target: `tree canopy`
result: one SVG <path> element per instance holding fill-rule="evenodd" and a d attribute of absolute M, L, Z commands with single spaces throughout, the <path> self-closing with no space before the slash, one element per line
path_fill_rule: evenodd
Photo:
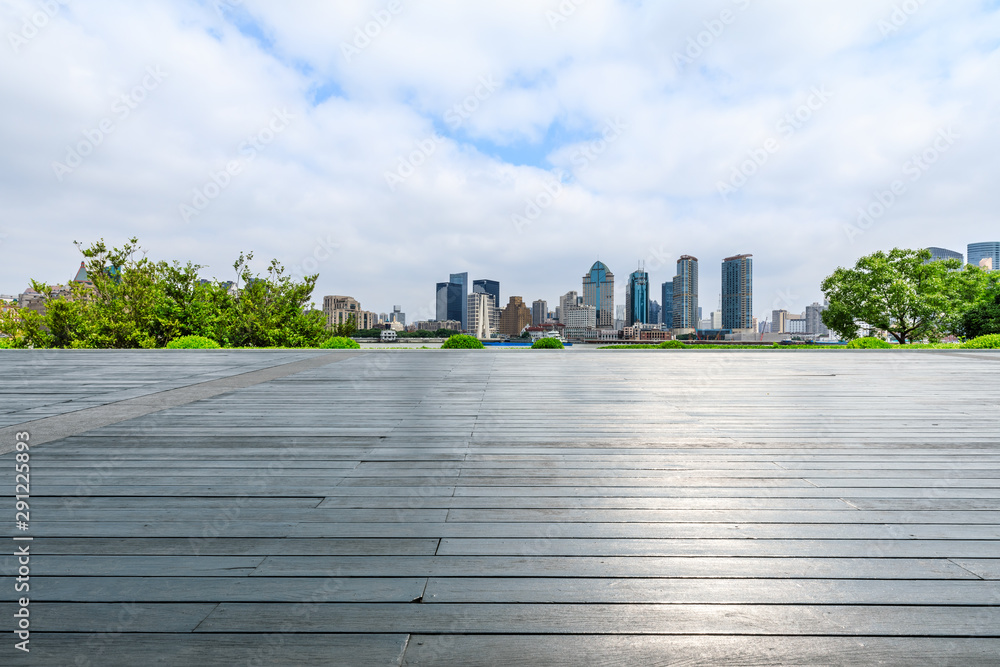
<path fill-rule="evenodd" d="M 958 259 L 930 261 L 931 251 L 893 248 L 889 253 L 878 251 L 859 259 L 853 269 L 839 268 L 822 282 L 821 287 L 831 305 L 822 315 L 824 323 L 843 338 L 851 340 L 860 336 L 860 323 L 889 333 L 901 344 L 910 339 L 924 339 L 937 340 L 946 333 L 958 333 L 962 314 L 978 299 L 990 280 L 981 268 L 967 265 L 963 267 Z"/>
<path fill-rule="evenodd" d="M 241 253 L 234 264 L 234 281 L 200 280 L 201 265 L 150 261 L 134 237 L 120 248 L 109 248 L 103 240 L 84 248 L 78 242 L 92 286 L 71 282 L 69 296 L 63 299 L 45 284 L 32 280 L 33 288 L 40 293 L 44 302 L 43 313 L 24 308 L 6 312 L 0 319 L 0 332 L 13 337 L 16 345 L 24 347 L 93 348 L 158 348 L 182 336 L 202 336 L 227 347 L 315 346 L 328 337 L 322 313 L 307 307 L 318 275 L 306 276 L 300 283 L 290 278 L 276 259 L 271 261 L 264 275 L 255 274 L 249 266 L 253 253 Z"/>

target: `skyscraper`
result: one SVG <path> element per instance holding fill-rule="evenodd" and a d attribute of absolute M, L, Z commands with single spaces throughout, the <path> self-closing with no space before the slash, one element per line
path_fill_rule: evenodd
<path fill-rule="evenodd" d="M 543 300 L 537 300 L 532 303 L 531 314 L 532 312 L 532 326 L 540 326 L 547 320 L 547 302 Z"/>
<path fill-rule="evenodd" d="M 477 338 L 484 339 L 494 338 L 499 324 L 499 313 L 492 294 L 481 291 L 475 291 L 475 286 L 473 293 L 468 296 L 468 309 L 470 324 L 469 333 Z"/>
<path fill-rule="evenodd" d="M 991 270 L 1000 270 L 1000 242 L 981 242 L 969 244 L 967 249 L 968 263 L 977 266 L 981 266 L 982 260 L 987 259 L 991 260 Z"/>
<path fill-rule="evenodd" d="M 472 292 L 474 293 L 481 292 L 493 295 L 496 306 L 499 307 L 500 301 L 500 285 L 499 281 L 486 279 L 479 279 L 472 281 Z"/>
<path fill-rule="evenodd" d="M 744 254 L 725 258 L 722 265 L 722 329 L 749 329 L 753 327 L 752 318 L 752 255 Z"/>
<path fill-rule="evenodd" d="M 469 292 L 468 272 L 450 274 L 450 282 L 461 285 L 460 298 L 460 318 L 454 318 L 461 321 L 463 330 L 467 330 L 468 326 L 468 305 L 467 296 Z"/>
<path fill-rule="evenodd" d="M 565 324 L 568 311 L 569 308 L 577 306 L 577 299 L 578 295 L 576 291 L 571 291 L 560 297 L 557 309 L 557 318 L 559 322 Z"/>
<path fill-rule="evenodd" d="M 436 317 L 437 321 L 453 320 L 461 322 L 463 310 L 462 304 L 463 296 L 463 287 L 461 283 L 447 282 L 443 282 L 436 285 Z"/>
<path fill-rule="evenodd" d="M 511 296 L 507 305 L 500 314 L 499 332 L 507 335 L 513 337 L 519 336 L 524 327 L 531 325 L 531 312 L 523 302 L 522 297 L 518 296 Z"/>
<path fill-rule="evenodd" d="M 668 281 L 661 284 L 661 302 L 660 323 L 664 329 L 671 329 L 673 326 L 673 285 L 672 281 Z"/>
<path fill-rule="evenodd" d="M 822 304 L 816 302 L 806 307 L 805 312 L 806 328 L 807 332 L 817 335 L 829 335 L 829 328 L 823 323 L 822 316 L 823 311 L 827 310 L 829 306 L 826 303 Z"/>
<path fill-rule="evenodd" d="M 625 326 L 632 326 L 637 323 L 644 324 L 649 324 L 649 285 L 648 274 L 641 268 L 630 274 L 626 289 L 626 303 Z"/>
<path fill-rule="evenodd" d="M 615 316 L 614 305 L 614 275 L 602 262 L 598 261 L 593 264 L 591 269 L 583 278 L 583 304 L 593 306 L 597 309 L 597 328 L 613 328 Z"/>
<path fill-rule="evenodd" d="M 960 252 L 938 247 L 930 247 L 926 249 L 932 253 L 930 261 L 936 261 L 950 259 L 958 259 L 959 261 L 964 263 L 964 256 Z"/>
<path fill-rule="evenodd" d="M 683 254 L 677 261 L 677 274 L 672 282 L 673 288 L 673 329 L 696 329 L 698 324 L 698 258 Z"/>

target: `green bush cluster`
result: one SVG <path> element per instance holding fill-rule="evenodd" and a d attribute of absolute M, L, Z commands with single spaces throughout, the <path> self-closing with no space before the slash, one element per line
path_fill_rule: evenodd
<path fill-rule="evenodd" d="M 531 345 L 532 349 L 564 349 L 564 344 L 559 340 L 555 338 L 540 338 Z"/>
<path fill-rule="evenodd" d="M 339 336 L 333 336 L 322 343 L 319 347 L 322 349 L 360 349 L 360 344 L 350 338 Z"/>
<path fill-rule="evenodd" d="M 973 349 L 996 349 L 1000 348 L 1000 334 L 994 333 L 980 336 L 964 343 L 962 347 Z"/>
<path fill-rule="evenodd" d="M 202 336 L 192 335 L 180 337 L 169 342 L 165 347 L 169 349 L 219 349 L 221 346 L 214 340 Z"/>
<path fill-rule="evenodd" d="M 442 349 L 483 349 L 484 345 L 476 338 L 472 336 L 463 334 L 455 334 L 450 337 L 442 345 Z"/>
<path fill-rule="evenodd" d="M 48 285 L 32 280 L 32 286 L 44 299 L 44 314 L 25 308 L 0 313 L 0 332 L 14 337 L 18 347 L 51 348 L 160 348 L 183 336 L 198 336 L 210 339 L 224 347 L 315 347 L 329 336 L 322 312 L 307 307 L 318 275 L 306 276 L 301 282 L 293 280 L 276 260 L 272 260 L 264 275 L 255 274 L 248 266 L 254 254 L 241 254 L 233 265 L 236 280 L 228 282 L 200 280 L 200 265 L 151 261 L 146 255 L 134 237 L 121 248 L 109 248 L 101 241 L 81 250 L 91 287 L 74 281 L 70 286 L 71 293 L 66 299 L 50 292 Z"/>
<path fill-rule="evenodd" d="M 888 349 L 892 347 L 892 345 L 885 341 L 874 337 L 862 337 L 850 341 L 846 346 L 847 349 Z"/>
<path fill-rule="evenodd" d="M 659 344 L 657 348 L 664 349 L 686 349 L 690 346 L 678 340 L 667 340 L 669 341 L 664 341 Z"/>

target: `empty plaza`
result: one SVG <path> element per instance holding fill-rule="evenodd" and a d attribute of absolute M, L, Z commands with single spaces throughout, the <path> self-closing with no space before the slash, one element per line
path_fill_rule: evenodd
<path fill-rule="evenodd" d="M 578 346 L 564 351 L 519 350 L 199 351 L 5 351 L 0 396 L 0 456 L 8 490 L 14 492 L 17 453 L 30 453 L 30 526 L 18 528 L 10 501 L 2 603 L 8 631 L 0 664 L 22 665 L 395 665 L 1000 664 L 1000 398 L 998 353 L 955 350 L 599 350 Z M 18 609 L 29 609 L 30 653 L 15 649 Z M 15 590 L 20 566 L 30 568 L 29 590 Z"/>

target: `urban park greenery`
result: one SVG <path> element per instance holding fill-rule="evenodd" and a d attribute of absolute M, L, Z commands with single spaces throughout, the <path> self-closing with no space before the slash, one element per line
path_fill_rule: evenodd
<path fill-rule="evenodd" d="M 847 349 L 889 349 L 893 347 L 892 345 L 884 340 L 874 337 L 861 337 L 850 341 L 846 346 Z"/>
<path fill-rule="evenodd" d="M 360 349 L 360 344 L 351 338 L 340 336 L 332 336 L 320 345 L 320 349 Z"/>
<path fill-rule="evenodd" d="M 276 260 L 272 260 L 263 275 L 255 274 L 249 266 L 254 253 L 241 253 L 233 265 L 235 281 L 229 282 L 199 279 L 200 265 L 150 260 L 134 237 L 120 248 L 110 248 L 102 240 L 86 248 L 78 243 L 92 287 L 81 283 L 69 283 L 70 295 L 65 298 L 53 293 L 46 284 L 32 280 L 32 286 L 43 297 L 44 312 L 23 308 L 5 311 L 0 317 L 0 330 L 17 347 L 52 348 L 163 348 L 171 341 L 187 336 L 200 336 L 225 347 L 316 347 L 329 336 L 322 313 L 308 307 L 318 274 L 294 281 Z"/>
<path fill-rule="evenodd" d="M 564 349 L 565 347 L 563 343 L 559 339 L 553 338 L 540 338 L 532 343 L 532 349 Z"/>
<path fill-rule="evenodd" d="M 483 349 L 484 345 L 476 338 L 472 336 L 463 334 L 455 334 L 450 337 L 442 345 L 442 349 Z"/>
<path fill-rule="evenodd" d="M 852 269 L 838 268 L 822 282 L 821 287 L 830 304 L 822 316 L 825 325 L 848 341 L 860 337 L 861 324 L 890 333 L 900 345 L 910 340 L 927 340 L 937 343 L 946 334 L 966 335 L 963 330 L 966 313 L 984 303 L 984 299 L 995 291 L 999 277 L 974 266 L 964 265 L 957 259 L 931 261 L 931 251 L 893 248 L 889 253 L 878 251 L 859 259 Z"/>
<path fill-rule="evenodd" d="M 188 335 L 170 341 L 165 347 L 169 349 L 219 349 L 221 346 L 215 341 L 207 337 L 192 335 Z"/>

